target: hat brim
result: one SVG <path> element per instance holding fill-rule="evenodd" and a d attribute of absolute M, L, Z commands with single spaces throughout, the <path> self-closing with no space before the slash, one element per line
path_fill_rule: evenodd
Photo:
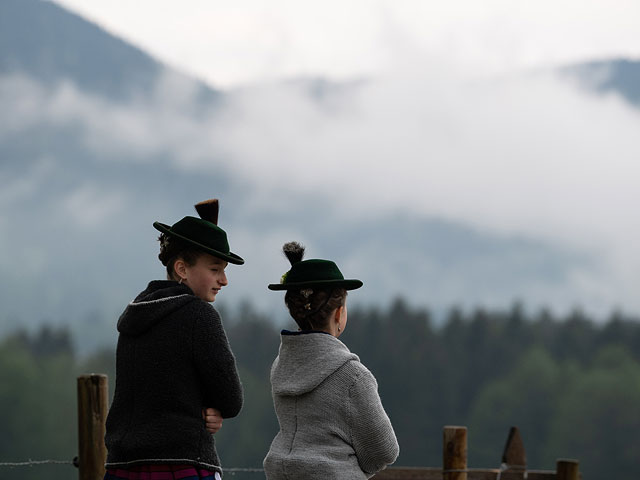
<path fill-rule="evenodd" d="M 207 253 L 233 264 L 240 265 L 244 264 L 244 259 L 231 252 L 227 254 L 214 249 L 194 241 L 184 236 L 177 234 L 171 230 L 170 226 L 159 222 L 154 222 L 153 225 L 157 230 L 173 237 L 179 238 Z"/>
<path fill-rule="evenodd" d="M 338 279 L 334 280 L 312 281 L 305 282 L 269 284 L 267 289 L 274 290 L 294 290 L 308 288 L 343 288 L 346 290 L 354 290 L 363 286 L 363 282 L 356 279 Z"/>

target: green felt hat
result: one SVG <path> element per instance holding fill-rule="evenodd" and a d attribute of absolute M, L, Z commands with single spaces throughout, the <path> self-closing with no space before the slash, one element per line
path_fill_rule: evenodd
<path fill-rule="evenodd" d="M 353 290 L 359 288 L 363 285 L 362 281 L 355 279 L 345 279 L 343 275 L 335 263 L 329 260 L 316 259 L 302 260 L 302 256 L 305 248 L 294 242 L 285 245 L 283 249 L 285 253 L 292 263 L 291 269 L 282 276 L 280 283 L 267 285 L 270 290 L 287 290 L 311 288 L 343 288 L 347 290 Z M 299 248 L 294 255 L 293 260 L 286 248 L 294 243 Z"/>
<path fill-rule="evenodd" d="M 171 226 L 158 222 L 153 223 L 154 228 L 172 237 L 179 238 L 194 247 L 230 263 L 240 265 L 244 263 L 243 259 L 230 251 L 228 242 L 226 232 L 217 225 L 218 207 L 218 201 L 215 199 L 198 203 L 195 207 L 202 219 L 191 216 L 186 216 Z"/>

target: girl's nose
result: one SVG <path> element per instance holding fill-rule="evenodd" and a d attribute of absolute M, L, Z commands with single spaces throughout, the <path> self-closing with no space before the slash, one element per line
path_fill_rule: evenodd
<path fill-rule="evenodd" d="M 225 286 L 228 284 L 228 280 L 225 272 L 223 271 L 219 279 L 219 283 L 223 286 Z"/>

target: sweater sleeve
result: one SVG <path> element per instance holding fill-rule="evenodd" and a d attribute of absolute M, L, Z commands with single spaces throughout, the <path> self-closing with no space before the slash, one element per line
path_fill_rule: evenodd
<path fill-rule="evenodd" d="M 204 303 L 196 316 L 192 334 L 193 356 L 200 381 L 205 403 L 204 407 L 211 407 L 219 409 L 223 418 L 235 417 L 241 410 L 243 402 L 243 392 L 236 366 L 235 358 L 229 344 L 218 313 L 213 307 Z"/>
<path fill-rule="evenodd" d="M 377 390 L 378 386 L 374 376 L 362 365 L 362 369 L 350 389 L 349 419 L 353 445 L 360 467 L 369 477 L 373 475 L 395 461 L 399 453 L 399 446 L 391 423 L 383 407 Z"/>

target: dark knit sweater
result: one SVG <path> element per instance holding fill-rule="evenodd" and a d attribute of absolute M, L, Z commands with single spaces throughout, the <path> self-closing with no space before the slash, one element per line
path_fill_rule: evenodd
<path fill-rule="evenodd" d="M 107 467 L 125 468 L 134 464 L 155 463 L 189 464 L 222 472 L 214 444 L 214 436 L 206 431 L 201 409 L 207 407 L 217 408 L 224 418 L 237 416 L 242 406 L 242 390 L 233 356 L 217 311 L 209 304 L 195 296 L 187 286 L 171 281 L 152 281 L 144 291 L 125 309 L 118 322 L 119 335 L 116 362 L 116 388 L 106 425 Z"/>

